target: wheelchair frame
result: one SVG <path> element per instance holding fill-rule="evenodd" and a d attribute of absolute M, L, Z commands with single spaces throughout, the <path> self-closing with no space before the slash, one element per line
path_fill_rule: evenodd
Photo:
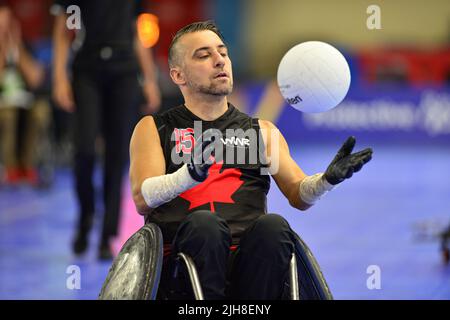
<path fill-rule="evenodd" d="M 148 261 L 143 261 L 141 264 L 149 269 L 145 271 L 146 279 L 150 281 L 139 288 L 139 298 L 155 300 L 157 295 L 161 273 L 163 256 L 162 235 L 160 228 L 156 224 L 150 223 L 145 225 L 131 237 L 125 244 L 112 266 L 99 295 L 99 299 L 127 299 L 134 298 L 136 294 L 130 293 L 130 289 L 121 288 L 110 282 L 119 277 L 114 272 L 121 269 L 120 265 L 125 265 L 133 243 L 145 239 L 144 247 L 148 250 L 152 251 L 145 256 Z M 312 253 L 302 239 L 297 235 L 295 249 L 292 255 L 289 265 L 289 277 L 288 281 L 291 300 L 329 300 L 333 299 L 331 293 L 318 264 Z M 177 254 L 176 259 L 183 264 L 187 271 L 192 289 L 196 300 L 204 300 L 204 295 L 195 264 L 192 258 L 186 254 L 181 252 Z M 123 253 L 123 260 L 119 259 Z"/>

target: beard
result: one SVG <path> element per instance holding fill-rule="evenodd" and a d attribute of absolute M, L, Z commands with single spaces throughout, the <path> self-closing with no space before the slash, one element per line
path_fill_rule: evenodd
<path fill-rule="evenodd" d="M 233 88 L 233 84 L 230 78 L 230 82 L 225 84 L 223 83 L 217 83 L 211 82 L 210 85 L 204 85 L 192 82 L 193 81 L 187 81 L 188 86 L 192 88 L 195 91 L 204 94 L 218 96 L 226 96 L 232 93 Z"/>

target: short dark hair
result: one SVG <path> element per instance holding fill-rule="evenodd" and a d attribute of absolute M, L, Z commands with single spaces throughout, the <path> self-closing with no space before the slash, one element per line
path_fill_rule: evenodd
<path fill-rule="evenodd" d="M 188 25 L 177 31 L 177 32 L 173 38 L 169 47 L 168 59 L 169 67 L 172 67 L 179 63 L 178 58 L 175 51 L 175 46 L 178 41 L 183 35 L 196 32 L 208 30 L 213 32 L 218 35 L 220 39 L 224 42 L 224 38 L 222 34 L 217 26 L 214 21 L 210 20 L 205 21 L 195 22 Z"/>

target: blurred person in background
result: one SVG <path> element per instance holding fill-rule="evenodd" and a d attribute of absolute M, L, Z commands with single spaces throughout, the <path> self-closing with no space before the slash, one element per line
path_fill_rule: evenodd
<path fill-rule="evenodd" d="M 156 79 L 156 72 L 151 51 L 143 47 L 137 36 L 136 27 L 137 18 L 144 10 L 143 4 L 139 1 L 118 0 L 78 1 L 56 0 L 51 12 L 56 16 L 53 33 L 54 54 L 53 59 L 53 98 L 58 106 L 68 112 L 74 112 L 74 165 L 76 192 L 80 211 L 76 235 L 73 244 L 74 254 L 83 254 L 88 246 L 88 236 L 92 225 L 95 208 L 95 195 L 93 181 L 96 151 L 96 136 L 101 130 L 104 143 L 103 191 L 104 215 L 99 250 L 99 259 L 111 259 L 110 239 L 117 234 L 121 203 L 121 193 L 124 169 L 128 158 L 128 144 L 133 123 L 137 119 L 140 91 L 137 73 L 142 72 L 143 82 L 142 89 L 147 102 L 144 113 L 149 114 L 158 110 L 161 98 Z M 73 60 L 70 77 L 67 68 L 71 38 L 66 22 L 68 18 L 67 8 L 73 4 L 80 8 L 82 27 L 75 34 L 84 38 Z"/>
<path fill-rule="evenodd" d="M 38 182 L 38 175 L 35 169 L 35 146 L 42 131 L 46 128 L 48 121 L 48 106 L 35 99 L 34 93 L 42 84 L 45 76 L 43 67 L 30 53 L 23 41 L 20 23 L 6 1 L 0 1 L 0 112 L 1 148 L 5 170 L 4 181 L 5 185 L 14 185 L 23 181 L 35 186 Z M 25 110 L 25 120 L 22 131 L 18 131 L 21 110 Z M 23 138 L 22 144 L 18 142 L 19 137 Z"/>

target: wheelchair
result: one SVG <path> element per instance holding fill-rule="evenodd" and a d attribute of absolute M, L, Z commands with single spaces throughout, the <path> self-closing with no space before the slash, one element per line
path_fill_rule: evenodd
<path fill-rule="evenodd" d="M 441 244 L 441 251 L 442 257 L 444 264 L 449 264 L 450 260 L 450 224 L 446 229 L 445 231 L 441 232 L 440 236 Z"/>
<path fill-rule="evenodd" d="M 160 228 L 152 222 L 144 226 L 129 238 L 114 261 L 104 282 L 98 298 L 102 300 L 156 300 L 158 292 L 159 283 L 162 271 L 163 253 L 163 238 Z M 297 235 L 295 250 L 290 260 L 287 285 L 289 293 L 289 300 L 333 300 L 332 295 L 315 258 L 303 240 Z M 189 255 L 179 252 L 175 260 L 176 266 L 174 275 L 176 279 L 182 267 L 186 271 L 195 300 L 204 300 L 202 288 L 194 261 Z"/>

